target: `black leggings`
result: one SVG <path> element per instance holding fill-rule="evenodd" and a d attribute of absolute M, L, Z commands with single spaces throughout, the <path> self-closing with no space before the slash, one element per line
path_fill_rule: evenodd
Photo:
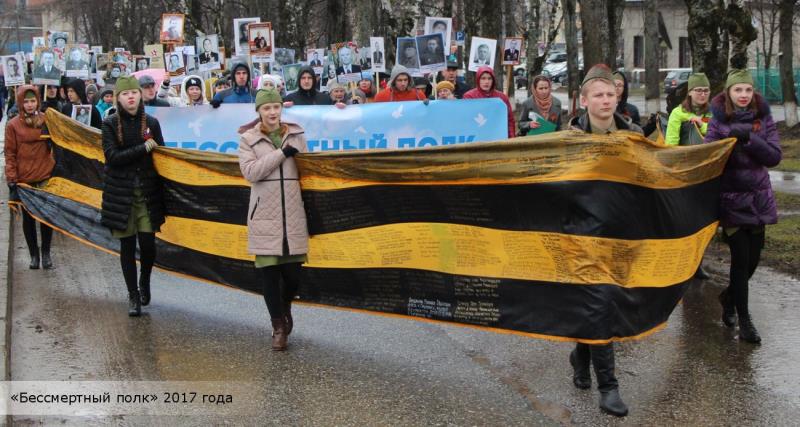
<path fill-rule="evenodd" d="M 749 280 L 757 268 L 760 260 L 760 256 L 765 240 L 765 232 L 763 227 L 757 228 L 741 228 L 726 238 L 731 253 L 729 293 L 732 297 L 736 307 L 737 313 L 741 316 L 749 314 L 748 307 Z"/>
<path fill-rule="evenodd" d="M 26 211 L 22 208 L 23 230 L 24 236 L 31 256 L 37 255 L 39 250 L 36 231 L 36 225 L 37 221 Z M 40 225 L 41 238 L 42 242 L 41 249 L 43 253 L 49 253 L 51 244 L 53 229 L 43 223 L 39 223 Z"/>
<path fill-rule="evenodd" d="M 140 253 L 140 265 L 141 271 L 140 282 L 149 284 L 152 269 L 156 255 L 155 238 L 155 233 L 146 233 L 140 232 L 133 236 L 126 237 L 120 239 L 120 261 L 125 283 L 130 294 L 138 291 L 136 265 L 136 243 L 138 238 Z"/>
<path fill-rule="evenodd" d="M 291 302 L 297 294 L 300 279 L 301 263 L 287 263 L 261 268 L 259 268 L 262 276 L 262 291 L 267 308 L 272 319 L 282 318 L 285 313 L 285 309 Z M 281 288 L 281 279 L 282 278 L 283 285 Z"/>

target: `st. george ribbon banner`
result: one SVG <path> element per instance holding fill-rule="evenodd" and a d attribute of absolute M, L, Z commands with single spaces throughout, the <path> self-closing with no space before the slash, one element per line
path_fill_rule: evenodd
<path fill-rule="evenodd" d="M 300 302 L 434 321 L 443 321 L 534 337 L 596 344 L 643 337 L 662 328 L 689 284 L 716 229 L 720 177 L 735 139 L 677 148 L 660 146 L 638 135 L 622 131 L 606 136 L 567 131 L 495 142 L 409 150 L 374 150 L 300 154 L 296 155 L 311 239 L 300 288 Z M 158 147 L 152 156 L 163 183 L 167 219 L 157 237 L 157 268 L 257 293 L 261 291 L 252 256 L 246 252 L 249 185 L 242 177 L 236 155 Z M 119 244 L 99 222 L 104 158 L 99 133 L 51 110 L 46 112 L 56 160 L 53 176 L 41 187 L 20 186 L 22 205 L 36 218 L 81 241 L 115 254 Z"/>
<path fill-rule="evenodd" d="M 299 124 L 305 130 L 308 151 L 341 151 L 371 149 L 405 149 L 444 146 L 483 141 L 493 141 L 507 138 L 507 107 L 498 99 L 450 101 L 409 102 L 375 103 L 348 106 L 342 109 L 331 106 L 295 106 L 283 109 L 282 119 Z M 257 117 L 253 104 L 222 104 L 217 110 L 209 106 L 182 108 L 148 107 L 147 112 L 159 120 L 167 147 L 236 154 L 238 144 L 237 128 Z"/>

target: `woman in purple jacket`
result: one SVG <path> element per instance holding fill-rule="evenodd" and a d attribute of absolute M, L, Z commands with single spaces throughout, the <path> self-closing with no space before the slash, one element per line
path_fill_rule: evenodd
<path fill-rule="evenodd" d="M 762 340 L 752 322 L 748 309 L 748 282 L 758 265 L 765 238 L 765 224 L 777 224 L 777 209 L 768 174 L 767 168 L 776 166 L 782 160 L 778 133 L 767 102 L 761 95 L 754 93 L 753 78 L 747 70 L 731 70 L 726 80 L 725 91 L 714 98 L 711 105 L 712 118 L 704 141 L 708 142 L 734 136 L 737 141 L 721 177 L 720 210 L 720 223 L 731 254 L 729 285 L 719 296 L 723 309 L 722 322 L 729 327 L 734 327 L 738 314 L 739 338 L 744 341 L 758 344 Z"/>

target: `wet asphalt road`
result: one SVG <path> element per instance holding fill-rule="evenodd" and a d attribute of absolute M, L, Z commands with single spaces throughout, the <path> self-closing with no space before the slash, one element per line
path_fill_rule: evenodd
<path fill-rule="evenodd" d="M 27 270 L 28 256 L 18 223 L 14 264 L 11 371 L 13 380 L 47 380 L 246 381 L 254 387 L 246 398 L 250 415 L 230 414 L 221 408 L 219 416 L 157 417 L 131 415 L 108 417 L 14 417 L 14 425 L 62 424 L 75 425 L 183 425 L 214 424 L 257 425 L 608 425 L 792 425 L 800 421 L 800 313 L 800 282 L 761 269 L 756 274 L 752 302 L 754 319 L 765 340 L 761 348 L 736 341 L 736 333 L 721 326 L 716 298 L 720 283 L 697 283 L 676 309 L 667 328 L 642 341 L 618 345 L 617 365 L 621 391 L 632 412 L 620 421 L 597 410 L 597 392 L 573 389 L 567 355 L 572 345 L 469 329 L 299 305 L 288 353 L 270 352 L 266 310 L 260 297 L 155 271 L 153 281 L 154 300 L 140 319 L 127 318 L 124 286 L 116 258 L 56 233 L 54 237 L 54 271 Z"/>

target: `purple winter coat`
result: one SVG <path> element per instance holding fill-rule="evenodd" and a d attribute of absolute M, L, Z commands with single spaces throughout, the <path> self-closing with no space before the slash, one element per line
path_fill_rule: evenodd
<path fill-rule="evenodd" d="M 740 124 L 754 124 L 747 143 L 737 142 L 728 160 L 721 178 L 720 211 L 720 222 L 723 227 L 772 224 L 777 223 L 777 208 L 769 177 L 767 168 L 776 166 L 781 160 L 782 153 L 779 142 L 779 136 L 768 105 L 761 95 L 755 93 L 757 112 L 749 110 L 735 112 L 730 120 L 725 116 L 725 100 L 723 94 L 717 95 L 711 102 L 712 117 L 704 141 L 709 142 L 729 137 L 732 125 Z"/>

